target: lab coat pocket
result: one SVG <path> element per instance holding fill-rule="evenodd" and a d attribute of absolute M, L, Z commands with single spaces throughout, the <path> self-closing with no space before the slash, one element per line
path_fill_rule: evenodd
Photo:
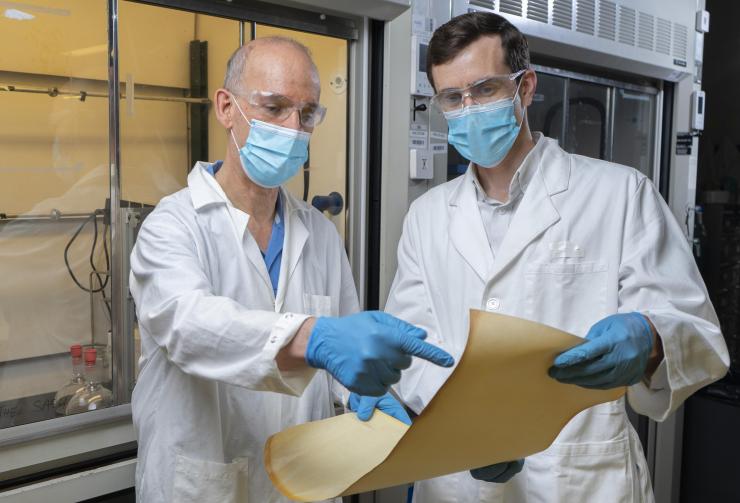
<path fill-rule="evenodd" d="M 310 293 L 303 293 L 304 313 L 311 316 L 336 316 L 333 309 L 332 300 L 331 296 L 308 294 Z"/>
<path fill-rule="evenodd" d="M 629 461 L 629 440 L 625 437 L 613 441 L 565 444 L 555 444 L 545 451 L 527 458 L 525 466 L 528 481 L 527 486 L 531 501 L 575 502 L 582 501 L 592 501 L 602 503 L 636 503 L 633 484 L 633 474 Z"/>
<path fill-rule="evenodd" d="M 606 310 L 608 267 L 603 261 L 569 263 L 539 262 L 527 264 L 525 272 L 526 313 L 528 318 L 584 337 L 591 325 L 606 315 Z"/>
<path fill-rule="evenodd" d="M 231 503 L 248 503 L 248 460 L 244 458 L 238 458 L 227 464 L 210 461 L 193 459 L 182 455 L 177 455 L 176 460 L 172 501 L 180 503 L 196 503 L 208 502 Z"/>

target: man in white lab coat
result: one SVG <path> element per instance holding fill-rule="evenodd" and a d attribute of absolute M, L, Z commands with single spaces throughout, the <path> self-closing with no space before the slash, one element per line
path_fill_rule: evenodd
<path fill-rule="evenodd" d="M 142 343 L 141 371 L 132 398 L 133 418 L 138 437 L 137 500 L 144 502 L 265 503 L 286 501 L 271 484 L 263 466 L 263 445 L 270 435 L 296 424 L 333 415 L 332 390 L 333 378 L 351 391 L 378 396 L 399 379 L 401 370 L 409 366 L 414 355 L 449 366 L 454 362 L 447 353 L 423 341 L 425 332 L 384 313 L 360 313 L 354 284 L 341 239 L 330 221 L 280 187 L 305 164 L 310 133 L 321 121 L 325 111 L 319 103 L 318 72 L 306 48 L 289 39 L 275 37 L 254 41 L 238 50 L 229 61 L 224 88 L 217 90 L 213 99 L 217 118 L 228 132 L 228 145 L 223 162 L 195 164 L 188 178 L 188 187 L 163 199 L 144 223 L 131 257 L 131 292 L 136 303 Z M 388 412 L 404 419 L 388 395 L 376 403 Z"/>
<path fill-rule="evenodd" d="M 385 311 L 426 329 L 431 340 L 459 358 L 466 344 L 470 307 L 530 319 L 585 337 L 585 343 L 557 357 L 549 375 L 563 382 L 594 388 L 628 387 L 627 398 L 635 411 L 661 422 L 695 391 L 725 374 L 729 359 L 715 313 L 682 232 L 652 182 L 634 169 L 564 152 L 556 141 L 529 130 L 525 110 L 532 102 L 538 79 L 530 68 L 526 38 L 504 18 L 491 13 L 469 13 L 453 19 L 436 30 L 428 48 L 427 73 L 437 95 L 432 100 L 448 121 L 450 143 L 471 163 L 465 175 L 429 191 L 410 206 L 398 251 L 398 268 Z M 416 483 L 414 496 L 417 503 L 526 502 L 650 502 L 653 498 L 649 475 L 639 440 L 626 415 L 624 399 L 587 409 L 569 422 L 549 449 L 527 458 Z M 418 413 L 424 408 L 451 372 L 416 360 L 396 387 L 405 404 Z"/>

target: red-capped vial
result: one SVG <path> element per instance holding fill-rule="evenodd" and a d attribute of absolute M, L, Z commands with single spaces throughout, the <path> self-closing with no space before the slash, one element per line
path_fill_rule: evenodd
<path fill-rule="evenodd" d="M 70 346 L 70 353 L 72 357 L 81 357 L 82 355 L 82 347 L 79 343 L 74 345 Z"/>
<path fill-rule="evenodd" d="M 90 366 L 95 364 L 96 362 L 97 356 L 97 352 L 95 348 L 89 348 L 84 350 L 84 359 L 86 366 Z"/>

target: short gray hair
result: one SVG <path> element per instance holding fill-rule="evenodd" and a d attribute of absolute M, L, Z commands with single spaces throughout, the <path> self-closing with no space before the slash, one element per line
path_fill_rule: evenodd
<path fill-rule="evenodd" d="M 314 62 L 310 51 L 306 46 L 291 38 L 282 36 L 271 36 L 253 40 L 235 50 L 228 61 L 223 87 L 231 92 L 236 93 L 242 91 L 242 81 L 248 57 L 252 50 L 259 45 L 287 45 L 304 53 L 312 68 L 312 80 L 319 86 L 319 77 L 318 70 Z"/>

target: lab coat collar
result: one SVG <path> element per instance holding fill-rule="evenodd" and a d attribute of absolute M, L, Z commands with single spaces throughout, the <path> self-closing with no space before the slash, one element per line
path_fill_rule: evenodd
<path fill-rule="evenodd" d="M 211 183 L 216 180 L 208 171 L 209 162 L 197 161 L 188 176 L 187 181 L 193 205 L 197 211 L 206 206 L 213 204 L 227 204 L 228 198 L 218 183 Z"/>
<path fill-rule="evenodd" d="M 276 311 L 280 312 L 284 303 L 287 288 L 303 253 L 304 248 L 309 236 L 309 232 L 304 222 L 304 218 L 308 218 L 308 213 L 311 209 L 304 203 L 298 200 L 281 186 L 280 190 L 283 206 L 285 225 L 285 234 L 282 259 L 276 299 Z"/>
<path fill-rule="evenodd" d="M 450 220 L 449 234 L 451 242 L 458 252 L 482 280 L 486 281 L 489 272 L 492 268 L 494 259 L 478 207 L 476 190 L 474 183 L 474 171 L 470 165 L 463 178 L 451 195 L 449 202 Z"/>
<path fill-rule="evenodd" d="M 571 155 L 564 151 L 559 145 L 557 140 L 543 136 L 541 133 L 534 133 L 539 139 L 536 148 L 531 152 L 533 164 L 539 166 L 539 169 L 533 170 L 533 178 L 538 171 L 542 178 L 546 188 L 547 193 L 551 196 L 568 190 L 571 171 Z"/>
<path fill-rule="evenodd" d="M 485 231 L 477 204 L 477 197 L 474 181 L 475 175 L 471 165 L 466 172 L 463 179 L 452 192 L 448 201 L 451 215 L 450 222 L 450 239 L 458 251 L 483 281 L 490 281 L 509 264 L 527 245 L 548 228 L 556 223 L 560 217 L 551 200 L 550 196 L 567 190 L 570 176 L 570 156 L 560 149 L 556 141 L 535 133 L 536 145 L 524 160 L 527 183 L 525 192 L 505 237 L 495 261 Z"/>
<path fill-rule="evenodd" d="M 309 235 L 308 230 L 303 220 L 311 208 L 299 201 L 283 187 L 280 187 L 280 198 L 283 210 L 285 229 L 281 267 L 275 304 L 276 311 L 280 311 L 284 303 L 287 286 L 291 277 L 294 273 L 299 262 Z M 224 191 L 207 169 L 208 163 L 198 161 L 187 178 L 193 204 L 196 211 L 214 204 L 220 204 L 229 205 L 228 199 Z M 247 250 L 247 258 L 259 273 L 263 281 L 272 289 L 265 264 L 256 242 L 250 235 L 248 239 Z M 242 233 L 236 237 L 243 240 L 246 232 L 246 225 L 248 221 L 248 214 L 240 212 L 247 217 L 244 222 L 239 222 Z"/>
<path fill-rule="evenodd" d="M 560 216 L 552 200 L 552 196 L 567 190 L 571 168 L 571 156 L 561 149 L 555 140 L 541 137 L 527 159 L 532 164 L 533 175 L 528 188 L 512 218 L 509 228 L 503 240 L 494 266 L 487 280 L 492 281 L 513 261 L 524 251 L 527 246 L 550 227 L 560 220 Z"/>
<path fill-rule="evenodd" d="M 194 208 L 198 210 L 210 204 L 228 204 L 228 198 L 222 188 L 208 170 L 209 162 L 197 161 L 189 175 L 187 180 Z M 284 219 L 289 213 L 296 212 L 310 211 L 310 207 L 301 204 L 282 187 L 280 187 L 281 201 L 283 205 Z"/>

